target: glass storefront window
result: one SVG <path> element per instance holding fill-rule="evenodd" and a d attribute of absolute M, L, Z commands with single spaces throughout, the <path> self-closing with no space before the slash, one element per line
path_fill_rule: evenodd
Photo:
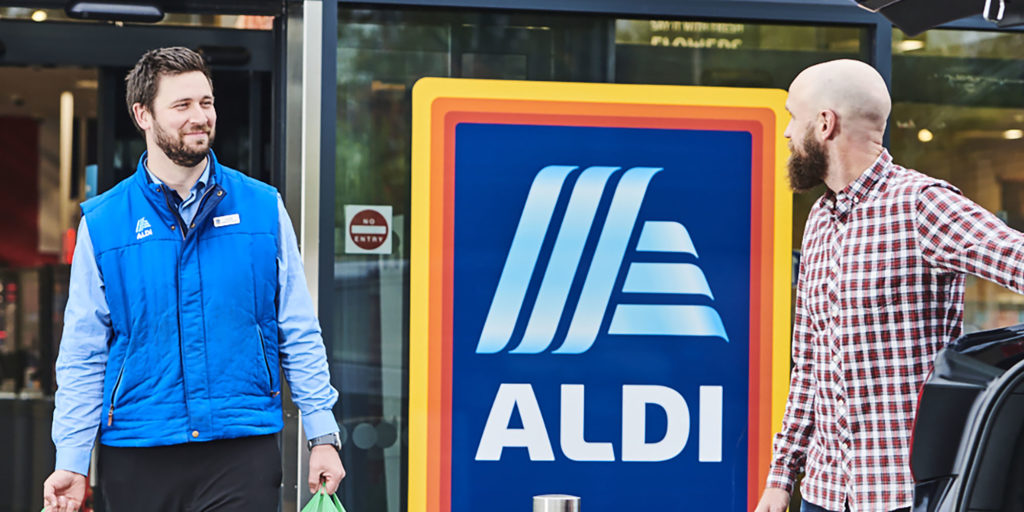
<path fill-rule="evenodd" d="M 931 30 L 912 38 L 896 30 L 893 37 L 893 111 L 890 123 L 890 146 L 897 162 L 951 183 L 961 189 L 965 195 L 999 216 L 1015 229 L 1024 230 L 1024 168 L 1016 164 L 1022 155 L 1021 140 L 1024 136 L 1024 100 L 1019 91 L 1024 82 L 1020 56 L 1024 47 L 1024 34 L 981 31 Z M 987 281 L 968 276 L 966 288 L 964 326 L 966 332 L 1000 327 L 1024 321 L 1024 297 Z"/>
<path fill-rule="evenodd" d="M 701 21 L 616 19 L 602 16 L 428 10 L 338 9 L 335 239 L 331 358 L 333 382 L 342 394 L 337 412 L 345 434 L 344 464 L 352 469 L 343 488 L 343 501 L 355 510 L 405 511 L 407 418 L 410 188 L 411 156 L 411 89 L 421 77 L 445 77 L 785 88 L 800 70 L 815 63 L 838 58 L 866 59 L 864 29 L 855 27 L 718 23 Z M 346 253 L 347 222 L 345 205 L 391 206 L 393 241 L 388 255 Z M 797 215 L 800 230 L 813 198 L 798 195 Z"/>
<path fill-rule="evenodd" d="M 652 20 L 617 20 L 615 25 L 616 43 L 616 82 L 745 87 L 787 88 L 791 79 L 804 67 L 820 61 L 842 58 L 864 58 L 860 51 L 863 30 L 851 27 L 829 27 Z"/>

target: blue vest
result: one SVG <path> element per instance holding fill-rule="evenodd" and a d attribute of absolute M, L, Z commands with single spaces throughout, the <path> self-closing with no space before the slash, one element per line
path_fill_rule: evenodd
<path fill-rule="evenodd" d="M 128 447 L 157 446 L 276 433 L 283 427 L 280 396 L 277 314 L 277 256 L 279 232 L 278 198 L 276 189 L 219 164 L 210 151 L 213 184 L 205 189 L 193 224 L 185 227 L 162 187 L 150 181 L 141 158 L 136 173 L 105 193 L 82 204 L 109 308 L 112 331 L 104 381 L 101 441 L 105 445 Z"/>

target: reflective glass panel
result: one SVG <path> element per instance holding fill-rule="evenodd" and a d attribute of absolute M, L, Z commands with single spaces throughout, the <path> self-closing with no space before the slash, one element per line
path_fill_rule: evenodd
<path fill-rule="evenodd" d="M 1020 56 L 1024 53 L 1024 34 L 951 30 L 932 30 L 911 38 L 895 29 L 893 40 L 893 112 L 890 122 L 890 146 L 896 161 L 905 166 L 948 181 L 963 191 L 965 195 L 999 216 L 1015 229 L 1024 230 L 1024 168 L 1017 164 L 1024 155 L 1024 97 L 1019 93 L 1024 82 Z M 1024 297 L 985 280 L 968 276 L 965 300 L 964 330 L 968 332 L 1005 326 L 1024 321 Z"/>

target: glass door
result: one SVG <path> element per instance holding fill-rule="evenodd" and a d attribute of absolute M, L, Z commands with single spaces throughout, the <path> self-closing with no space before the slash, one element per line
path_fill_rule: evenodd
<path fill-rule="evenodd" d="M 219 119 L 215 151 L 224 163 L 269 183 L 282 178 L 273 172 L 272 124 L 273 120 L 274 36 L 269 25 L 252 28 L 254 24 L 228 25 L 222 16 L 171 15 L 170 21 L 191 26 L 146 26 L 62 20 L 62 10 L 0 7 L 0 116 L 0 235 L 0 455 L 0 510 L 36 512 L 42 508 L 42 481 L 53 471 L 54 451 L 50 436 L 55 386 L 54 364 L 63 327 L 62 317 L 68 294 L 69 269 L 80 215 L 79 204 L 133 173 L 145 143 L 130 121 L 124 99 L 124 78 L 130 66 L 151 47 L 179 45 L 200 49 L 221 60 L 211 62 Z M 103 510 L 100 497 L 90 496 L 89 509 Z"/>

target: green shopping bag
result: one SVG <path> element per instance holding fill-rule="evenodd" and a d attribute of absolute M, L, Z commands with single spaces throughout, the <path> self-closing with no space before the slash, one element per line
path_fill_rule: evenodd
<path fill-rule="evenodd" d="M 323 483 L 321 488 L 302 509 L 301 512 L 347 512 L 336 495 L 334 494 L 327 496 L 325 492 L 325 487 Z"/>

